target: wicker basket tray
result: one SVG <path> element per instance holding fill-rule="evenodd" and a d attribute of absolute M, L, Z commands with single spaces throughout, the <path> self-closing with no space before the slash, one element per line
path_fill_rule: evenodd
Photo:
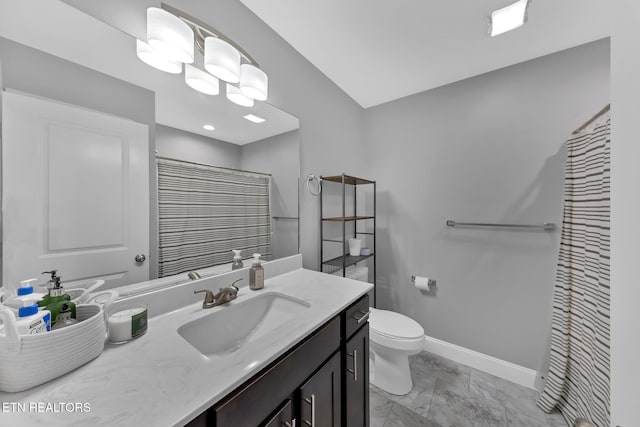
<path fill-rule="evenodd" d="M 94 359 L 102 353 L 106 337 L 105 315 L 101 306 L 92 304 L 77 305 L 76 312 L 78 323 L 67 327 L 42 334 L 30 335 L 18 335 L 13 314 L 5 310 L 0 312 L 4 325 L 4 335 L 0 335 L 0 390 L 8 392 L 18 392 L 37 386 L 67 373 Z"/>

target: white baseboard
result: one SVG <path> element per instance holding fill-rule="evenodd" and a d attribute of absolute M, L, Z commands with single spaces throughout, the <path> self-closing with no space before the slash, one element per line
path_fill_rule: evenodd
<path fill-rule="evenodd" d="M 537 390 L 540 385 L 539 377 L 538 373 L 534 370 L 527 368 L 487 355 L 428 336 L 425 336 L 425 345 L 424 349 L 429 352 L 449 359 L 487 373 L 526 387 Z"/>

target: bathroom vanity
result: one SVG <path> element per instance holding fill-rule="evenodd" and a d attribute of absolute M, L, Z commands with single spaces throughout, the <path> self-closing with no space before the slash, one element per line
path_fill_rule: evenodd
<path fill-rule="evenodd" d="M 367 321 L 369 284 L 303 269 L 300 254 L 265 264 L 265 289 L 251 292 L 246 286 L 241 286 L 236 300 L 211 309 L 202 309 L 202 295 L 192 293 L 197 289 L 217 290 L 242 277 L 242 283 L 248 283 L 248 268 L 129 297 L 116 302 L 113 306 L 144 302 L 149 308 L 149 327 L 144 336 L 123 345 L 107 344 L 103 353 L 95 360 L 64 376 L 35 388 L 19 393 L 0 393 L 0 401 L 9 403 L 9 409 L 1 414 L 3 423 L 22 426 L 39 425 L 132 425 L 170 426 L 174 425 L 251 426 L 368 426 L 368 326 Z M 83 410 L 55 412 L 19 410 L 18 404 L 28 408 L 33 402 L 48 404 L 81 403 Z"/>
<path fill-rule="evenodd" d="M 319 328 L 299 344 L 191 422 L 189 426 L 230 426 L 234 427 L 249 426 L 356 426 L 361 427 L 369 425 L 369 374 L 368 357 L 369 333 L 367 321 L 370 299 L 365 295 Z"/>

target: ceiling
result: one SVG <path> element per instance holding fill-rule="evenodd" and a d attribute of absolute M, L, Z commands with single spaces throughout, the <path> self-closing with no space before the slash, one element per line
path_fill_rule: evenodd
<path fill-rule="evenodd" d="M 298 119 L 264 102 L 256 102 L 254 107 L 248 108 L 238 106 L 228 101 L 224 95 L 224 83 L 220 84 L 221 94 L 216 96 L 204 95 L 188 87 L 184 81 L 184 74 L 174 75 L 156 70 L 137 60 L 135 38 L 121 28 L 116 28 L 86 14 L 63 2 L 56 0 L 0 1 L 0 36 L 51 54 L 145 88 L 155 92 L 156 116 L 157 123 L 240 145 L 256 141 L 299 128 Z M 118 7 L 138 8 L 143 17 L 147 7 L 140 7 L 140 2 L 128 2 L 118 1 Z M 265 118 L 267 122 L 256 124 L 247 121 L 243 116 L 250 113 Z M 133 34 L 146 32 L 145 28 L 136 28 L 145 22 L 129 21 L 127 30 L 137 30 Z M 212 124 L 217 129 L 209 131 L 203 129 L 203 124 Z M 92 37 L 78 37 L 79 34 L 90 34 Z"/>
<path fill-rule="evenodd" d="M 320 1 L 284 0 L 239 0 L 244 4 L 358 103 L 366 108 L 565 49 L 607 37 L 610 33 L 609 16 L 611 5 L 610 1 L 582 0 L 533 0 L 529 7 L 529 21 L 521 28 L 494 38 L 487 36 L 490 11 L 512 4 L 515 0 L 327 0 Z"/>

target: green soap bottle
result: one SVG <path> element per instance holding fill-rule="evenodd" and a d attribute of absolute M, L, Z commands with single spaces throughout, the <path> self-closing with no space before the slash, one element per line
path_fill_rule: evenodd
<path fill-rule="evenodd" d="M 45 272 L 42 274 L 51 274 L 51 279 L 49 282 L 50 286 L 48 287 L 49 293 L 38 302 L 38 306 L 50 311 L 51 313 L 51 327 L 60 320 L 60 313 L 63 308 L 63 304 L 67 303 L 71 312 L 71 318 L 76 319 L 76 305 L 71 300 L 70 296 L 65 293 L 64 289 L 61 285 L 61 277 L 57 275 L 57 269 L 50 272 Z"/>

